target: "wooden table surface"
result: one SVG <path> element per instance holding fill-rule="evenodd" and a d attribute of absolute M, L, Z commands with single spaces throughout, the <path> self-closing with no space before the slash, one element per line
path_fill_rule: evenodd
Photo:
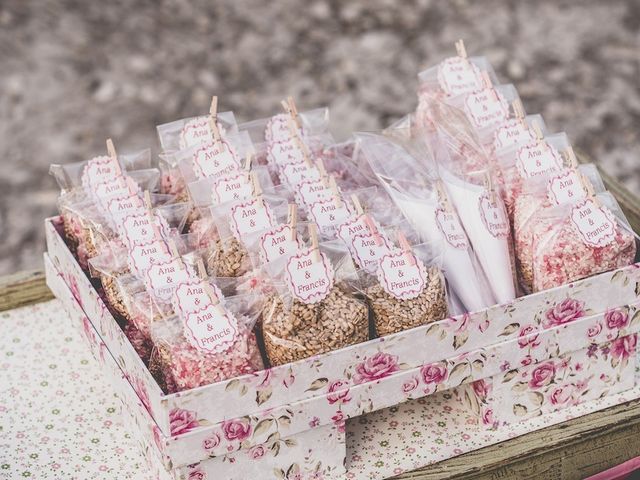
<path fill-rule="evenodd" d="M 514 439 L 458 456 L 412 472 L 399 475 L 396 479 L 429 480 L 455 478 L 476 479 L 494 479 L 579 480 L 617 465 L 640 455 L 640 399 L 622 404 L 518 437 Z M 54 298 L 45 283 L 42 271 L 29 271 L 0 278 L 0 311 L 11 309 Z M 602 173 L 607 189 L 616 196 L 634 230 L 640 232 L 640 200 L 606 174 Z"/>

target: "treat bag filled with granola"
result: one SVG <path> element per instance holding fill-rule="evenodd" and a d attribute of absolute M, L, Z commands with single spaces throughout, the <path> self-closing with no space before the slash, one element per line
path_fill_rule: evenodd
<path fill-rule="evenodd" d="M 536 292 L 565 284 L 600 273 L 632 264 L 635 260 L 637 248 L 637 237 L 630 227 L 614 197 L 608 191 L 576 201 L 541 210 L 536 213 L 530 221 L 534 222 L 532 235 L 533 241 L 532 264 L 532 290 Z"/>
<path fill-rule="evenodd" d="M 494 297 L 498 304 L 506 303 L 516 298 L 513 252 L 511 237 L 511 229 L 506 209 L 499 192 L 493 187 L 490 174 L 468 176 L 464 177 L 455 175 L 445 168 L 441 166 L 440 174 L 446 188 L 446 192 L 452 205 L 455 209 L 487 279 Z"/>
<path fill-rule="evenodd" d="M 534 177 L 547 176 L 553 173 L 559 173 L 563 168 L 565 163 L 565 156 L 574 155 L 568 151 L 572 147 L 565 133 L 561 133 L 544 136 L 538 125 L 534 123 L 533 127 L 535 138 L 526 143 L 522 143 L 503 150 L 497 157 L 497 161 L 504 186 L 504 199 L 509 213 L 513 214 L 513 206 L 515 201 L 522 189 L 523 182 Z"/>
<path fill-rule="evenodd" d="M 382 136 L 370 134 L 357 134 L 360 141 L 360 147 L 387 193 L 414 229 L 424 241 L 433 245 L 440 245 L 442 250 L 442 266 L 451 287 L 468 311 L 478 311 L 495 303 L 491 289 L 487 287 L 487 282 L 455 208 L 445 189 L 437 187 L 438 183 L 434 181 L 432 173 L 427 174 L 418 162 L 400 145 Z"/>
<path fill-rule="evenodd" d="M 256 173 L 252 173 L 253 193 L 251 197 L 236 201 L 229 202 L 210 208 L 211 214 L 216 226 L 219 236 L 218 248 L 213 248 L 207 262 L 207 269 L 212 276 L 233 277 L 241 276 L 251 270 L 251 260 L 247 249 L 244 244 L 245 239 L 265 230 L 276 227 L 282 219 L 286 218 L 287 206 L 287 199 L 278 194 L 276 189 L 263 193 Z"/>
<path fill-rule="evenodd" d="M 150 362 L 150 370 L 161 386 L 168 393 L 174 393 L 222 381 L 228 379 L 262 370 L 264 366 L 253 329 L 262 309 L 263 300 L 258 296 L 250 294 L 221 299 L 204 283 L 184 290 L 185 311 L 175 316 L 151 323 L 151 335 L 153 343 L 153 350 Z M 193 305 L 198 301 L 199 310 Z"/>
<path fill-rule="evenodd" d="M 468 57 L 463 43 L 460 39 L 456 44 L 457 55 L 441 61 L 438 65 L 429 68 L 419 73 L 418 104 L 416 112 L 416 118 L 422 129 L 433 130 L 435 121 L 432 108 L 435 103 L 441 102 L 448 98 L 470 93 L 481 89 L 483 85 L 483 75 L 488 74 L 493 83 L 498 81 L 494 71 L 486 57 Z"/>
<path fill-rule="evenodd" d="M 513 229 L 516 264 L 518 270 L 520 282 L 525 291 L 532 292 L 532 262 L 531 257 L 533 253 L 535 226 L 539 219 L 538 212 L 544 209 L 578 201 L 587 197 L 590 191 L 597 193 L 603 192 L 605 187 L 596 166 L 592 164 L 584 164 L 578 166 L 574 165 L 563 169 L 559 172 L 555 172 L 525 180 L 520 193 L 515 201 L 513 211 Z"/>
<path fill-rule="evenodd" d="M 368 313 L 366 304 L 356 296 L 358 288 L 358 278 L 349 254 L 345 251 L 336 251 L 318 246 L 316 227 L 310 224 L 310 245 L 265 266 L 272 279 L 275 293 L 266 299 L 262 315 L 262 327 L 266 352 L 271 366 L 281 365 L 362 342 L 368 340 Z"/>
<path fill-rule="evenodd" d="M 372 311 L 375 330 L 378 336 L 383 336 L 412 328 L 445 318 L 448 314 L 448 307 L 445 278 L 439 267 L 439 249 L 435 250 L 429 244 L 410 245 L 403 233 L 397 232 L 398 246 L 391 244 L 385 253 L 375 265 L 375 271 L 371 273 L 372 268 L 359 271 L 362 290 Z M 383 232 L 378 231 L 373 237 L 378 244 L 384 244 Z"/>

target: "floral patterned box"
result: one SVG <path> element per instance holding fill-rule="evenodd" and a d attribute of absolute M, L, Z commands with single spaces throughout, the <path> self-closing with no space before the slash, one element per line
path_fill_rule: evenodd
<path fill-rule="evenodd" d="M 159 427 L 165 464 L 184 466 L 212 457 L 218 457 L 265 443 L 275 432 L 283 438 L 326 425 L 332 425 L 343 431 L 345 419 L 438 391 L 496 375 L 523 360 L 518 343 L 537 336 L 547 347 L 531 354 L 533 361 L 540 362 L 552 356 L 585 348 L 574 330 L 585 325 L 592 326 L 607 310 L 635 302 L 640 283 L 640 269 L 634 266 L 603 274 L 569 285 L 521 298 L 507 304 L 441 321 L 287 365 L 173 395 L 164 395 L 67 248 L 60 234 L 59 219 L 48 219 L 46 223 L 48 251 L 54 266 L 93 325 L 138 396 L 130 395 L 142 401 Z M 230 422 L 238 422 L 237 428 L 253 432 L 249 441 L 226 440 L 224 428 Z M 216 437 L 225 439 L 214 447 Z M 430 348 L 415 348 L 429 342 Z"/>
<path fill-rule="evenodd" d="M 116 390 L 116 394 L 123 403 L 123 412 L 127 417 L 149 468 L 161 479 L 169 473 L 176 479 L 203 480 L 207 478 L 244 479 L 249 478 L 263 478 L 266 471 L 278 478 L 300 478 L 312 480 L 329 480 L 342 478 L 345 472 L 344 461 L 346 454 L 345 431 L 333 425 L 310 429 L 286 438 L 275 432 L 269 435 L 264 443 L 252 444 L 247 443 L 247 448 L 215 456 L 193 464 L 174 467 L 172 460 L 163 452 L 167 441 L 147 411 L 145 403 L 138 398 L 134 390 L 99 336 L 47 255 L 45 253 L 45 269 L 47 276 L 47 284 L 69 314 L 73 328 L 79 329 L 91 351 Z M 203 449 L 211 451 L 224 440 L 246 441 L 255 433 L 259 434 L 268 424 L 264 423 L 253 432 L 245 427 L 245 422 L 225 422 L 221 436 L 211 435 L 203 442 Z M 195 420 L 186 411 L 173 415 L 173 428 L 177 431 L 182 430 L 186 432 Z"/>

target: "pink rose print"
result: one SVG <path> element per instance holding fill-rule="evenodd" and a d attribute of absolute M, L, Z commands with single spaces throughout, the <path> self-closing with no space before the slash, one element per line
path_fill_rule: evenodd
<path fill-rule="evenodd" d="M 291 369 L 284 377 L 282 381 L 283 384 L 285 388 L 290 388 L 291 384 L 292 386 L 295 380 L 295 377 L 291 371 Z"/>
<path fill-rule="evenodd" d="M 552 405 L 562 405 L 566 403 L 571 399 L 572 395 L 572 387 L 567 385 L 563 386 L 560 386 L 553 389 L 552 390 L 549 396 L 549 399 Z"/>
<path fill-rule="evenodd" d="M 590 326 L 587 331 L 587 336 L 590 338 L 597 337 L 595 336 L 599 335 L 602 330 L 602 324 L 599 322 L 594 325 Z"/>
<path fill-rule="evenodd" d="M 486 319 L 478 324 L 478 328 L 481 333 L 483 333 L 489 328 L 490 324 L 489 320 L 485 318 Z"/>
<path fill-rule="evenodd" d="M 170 423 L 170 430 L 171 436 L 175 436 L 183 434 L 197 428 L 199 424 L 196 416 L 196 412 L 175 408 L 170 411 L 169 417 Z"/>
<path fill-rule="evenodd" d="M 248 454 L 251 459 L 256 460 L 262 458 L 266 453 L 265 447 L 262 445 L 256 445 L 249 450 Z"/>
<path fill-rule="evenodd" d="M 161 430 L 155 424 L 153 427 L 153 435 L 154 443 L 155 443 L 158 450 L 162 452 L 164 448 L 164 443 L 163 443 Z"/>
<path fill-rule="evenodd" d="M 152 413 L 150 400 L 146 386 L 141 379 L 136 377 L 131 382 L 135 392 L 140 400 L 142 404 L 145 408 L 150 414 Z"/>
<path fill-rule="evenodd" d="M 97 341 L 95 336 L 93 327 L 87 316 L 83 316 L 82 321 L 83 332 L 87 340 L 92 344 L 96 344 Z"/>
<path fill-rule="evenodd" d="M 487 383 L 483 379 L 472 382 L 472 387 L 474 392 L 479 398 L 483 399 L 487 397 L 490 392 L 491 386 Z"/>
<path fill-rule="evenodd" d="M 491 409 L 486 409 L 482 416 L 482 421 L 484 425 L 491 425 L 494 423 L 493 418 L 493 410 Z"/>
<path fill-rule="evenodd" d="M 75 300 L 79 305 L 82 309 L 83 307 L 83 303 L 81 298 L 77 280 L 75 276 L 69 273 L 68 278 L 68 285 Z"/>
<path fill-rule="evenodd" d="M 250 436 L 252 432 L 252 428 L 249 422 L 245 420 L 231 420 L 223 422 L 222 428 L 225 438 L 230 441 L 236 440 L 242 442 Z"/>
<path fill-rule="evenodd" d="M 318 417 L 314 416 L 310 421 L 309 424 L 310 428 L 315 428 L 319 426 L 320 424 L 320 420 Z"/>
<path fill-rule="evenodd" d="M 189 475 L 188 480 L 206 480 L 207 476 L 205 472 L 201 470 L 196 470 L 189 473 Z"/>
<path fill-rule="evenodd" d="M 420 371 L 422 376 L 422 379 L 425 384 L 439 384 L 446 380 L 448 373 L 446 365 L 442 363 L 434 363 L 434 364 L 423 366 Z"/>
<path fill-rule="evenodd" d="M 568 298 L 546 311 L 544 325 L 547 328 L 562 325 L 573 321 L 585 315 L 584 306 L 584 302 Z"/>
<path fill-rule="evenodd" d="M 412 378 L 408 380 L 403 383 L 402 388 L 403 393 L 407 394 L 417 388 L 419 384 L 419 379 L 416 377 L 412 377 Z"/>
<path fill-rule="evenodd" d="M 380 351 L 370 358 L 366 359 L 355 367 L 355 383 L 360 384 L 381 379 L 386 377 L 399 370 L 398 363 L 397 364 L 398 357 Z"/>
<path fill-rule="evenodd" d="M 548 362 L 540 365 L 534 369 L 531 375 L 531 379 L 529 382 L 529 386 L 532 388 L 539 388 L 548 385 L 553 380 L 555 373 L 555 367 L 552 362 Z"/>
<path fill-rule="evenodd" d="M 611 353 L 614 358 L 618 358 L 625 359 L 632 355 L 636 349 L 636 341 L 637 343 L 636 333 L 631 335 L 626 336 L 613 340 L 611 343 Z"/>
<path fill-rule="evenodd" d="M 213 435 L 203 440 L 203 441 L 202 445 L 204 450 L 211 450 L 217 447 L 220 443 L 220 439 L 219 435 L 214 433 Z"/>
<path fill-rule="evenodd" d="M 621 329 L 627 326 L 629 321 L 628 313 L 626 311 L 619 309 L 612 310 L 608 310 L 605 315 L 605 319 L 608 329 Z"/>
<path fill-rule="evenodd" d="M 268 386 L 271 380 L 273 374 L 271 369 L 265 369 L 262 373 L 263 376 L 262 379 L 258 385 L 259 388 L 263 388 Z"/>
<path fill-rule="evenodd" d="M 528 355 L 521 360 L 521 365 L 523 366 L 527 366 L 533 363 L 533 360 L 531 356 L 529 355 Z"/>
<path fill-rule="evenodd" d="M 468 322 L 470 317 L 469 313 L 465 313 L 459 318 L 455 317 L 451 317 L 448 319 L 450 324 L 453 326 L 456 333 L 464 332 L 467 328 Z"/>
<path fill-rule="evenodd" d="M 328 391 L 327 399 L 330 404 L 340 403 L 341 404 L 348 403 L 351 399 L 349 392 L 349 388 L 344 388 L 348 386 L 348 382 L 341 380 L 335 380 L 329 384 Z"/>
<path fill-rule="evenodd" d="M 540 341 L 537 335 L 530 335 L 538 331 L 537 326 L 531 325 L 527 325 L 522 327 L 519 333 L 518 345 L 522 348 L 530 347 L 534 348 L 540 345 Z"/>
<path fill-rule="evenodd" d="M 337 428 L 340 433 L 344 433 L 345 432 L 345 428 L 346 420 L 342 411 L 337 411 L 335 415 L 331 418 L 333 423 Z"/>

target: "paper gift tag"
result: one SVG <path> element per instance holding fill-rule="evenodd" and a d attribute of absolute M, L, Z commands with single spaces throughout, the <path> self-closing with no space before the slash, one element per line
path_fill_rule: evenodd
<path fill-rule="evenodd" d="M 290 140 L 292 136 L 289 117 L 291 117 L 287 114 L 279 114 L 270 118 L 265 129 L 265 140 L 270 143 L 273 142 L 286 142 Z M 298 129 L 298 133 L 301 139 L 302 137 L 302 130 Z"/>
<path fill-rule="evenodd" d="M 198 179 L 210 177 L 216 178 L 226 176 L 240 168 L 240 162 L 236 153 L 229 143 L 224 140 L 220 142 L 209 142 L 198 147 L 194 153 L 193 158 L 193 165 L 195 173 Z"/>
<path fill-rule="evenodd" d="M 218 287 L 214 284 L 209 284 L 210 288 L 205 288 L 204 284 L 204 280 L 192 280 L 181 283 L 174 291 L 173 300 L 173 305 L 174 311 L 184 318 L 189 314 L 197 312 L 209 306 L 210 304 L 223 301 L 224 298 Z M 211 298 L 210 292 L 216 297 Z"/>
<path fill-rule="evenodd" d="M 523 120 L 515 119 L 509 119 L 500 125 L 494 134 L 493 146 L 495 151 L 498 151 L 504 148 L 518 145 L 524 143 L 528 143 L 535 140 L 535 135 Z"/>
<path fill-rule="evenodd" d="M 253 193 L 253 185 L 250 177 L 246 172 L 241 172 L 234 175 L 226 176 L 215 181 L 212 188 L 212 203 L 215 205 L 226 203 L 232 201 L 242 200 L 251 197 Z"/>
<path fill-rule="evenodd" d="M 238 323 L 236 318 L 232 314 L 221 307 L 210 304 L 203 309 L 197 312 L 189 313 L 184 320 L 185 332 L 185 337 L 190 340 L 191 344 L 196 348 L 212 353 L 220 353 L 225 351 L 231 347 L 236 340 L 238 333 Z"/>
<path fill-rule="evenodd" d="M 587 197 L 587 192 L 582 182 L 579 172 L 575 170 L 568 170 L 550 177 L 547 184 L 547 195 L 550 202 L 554 205 L 558 205 L 577 201 Z"/>
<path fill-rule="evenodd" d="M 477 66 L 466 59 L 458 57 L 451 57 L 441 62 L 438 67 L 437 77 L 441 88 L 447 95 L 452 96 L 472 92 L 481 89 L 483 84 L 481 73 Z"/>
<path fill-rule="evenodd" d="M 454 248 L 459 249 L 467 249 L 469 246 L 467 236 L 456 214 L 439 207 L 435 212 L 436 224 L 448 244 Z"/>
<path fill-rule="evenodd" d="M 479 198 L 479 210 L 483 223 L 491 235 L 497 238 L 500 237 L 507 237 L 509 234 L 509 224 L 506 212 L 503 203 L 497 198 L 499 194 L 495 194 L 496 199 L 491 199 L 488 191 L 485 191 Z"/>
<path fill-rule="evenodd" d="M 93 187 L 99 184 L 113 180 L 120 175 L 120 168 L 118 168 L 117 162 L 114 158 L 107 156 L 100 156 L 89 160 L 83 169 L 83 172 L 81 176 L 81 182 L 87 193 L 91 194 Z"/>
<path fill-rule="evenodd" d="M 213 137 L 213 132 L 211 131 L 210 120 L 210 116 L 200 116 L 187 121 L 181 130 L 179 143 L 181 149 L 184 149 L 210 141 Z M 218 129 L 221 136 L 225 135 L 225 131 L 218 121 Z"/>
<path fill-rule="evenodd" d="M 508 106 L 502 95 L 498 91 L 493 88 L 485 89 L 472 93 L 466 96 L 464 102 L 464 108 L 469 118 L 476 128 L 480 129 L 499 125 L 505 121 L 508 117 Z"/>
<path fill-rule="evenodd" d="M 390 252 L 391 248 L 389 242 L 385 236 L 381 234 L 375 236 L 369 232 L 352 235 L 350 248 L 353 258 L 357 265 L 368 273 L 375 274 L 377 270 L 379 261 L 382 257 Z"/>
<path fill-rule="evenodd" d="M 535 141 L 519 148 L 516 154 L 516 163 L 519 173 L 522 178 L 529 178 L 561 170 L 563 162 L 561 155 L 553 146 L 544 141 Z"/>
<path fill-rule="evenodd" d="M 235 238 L 241 241 L 243 236 L 261 231 L 269 228 L 273 226 L 273 216 L 269 207 L 262 198 L 254 198 L 254 199 L 234 205 L 230 211 L 230 226 Z"/>
<path fill-rule="evenodd" d="M 107 209 L 108 201 L 114 198 L 128 197 L 133 195 L 137 195 L 140 193 L 140 189 L 138 185 L 131 177 L 120 175 L 113 180 L 95 185 L 92 191 L 93 196 L 96 201 L 103 210 Z"/>
<path fill-rule="evenodd" d="M 165 263 L 171 260 L 172 256 L 166 243 L 161 240 L 157 240 L 150 243 L 137 245 L 130 249 L 128 261 L 130 269 L 133 272 L 139 277 L 144 278 L 144 276 L 149 267 L 153 264 Z"/>
<path fill-rule="evenodd" d="M 122 222 L 121 232 L 121 236 L 129 249 L 136 245 L 152 242 L 156 240 L 161 240 L 169 234 L 170 228 L 165 219 L 161 215 L 155 214 L 150 218 L 149 213 L 141 215 L 130 215 L 124 218 Z"/>
<path fill-rule="evenodd" d="M 297 254 L 290 257 L 286 265 L 285 276 L 288 287 L 292 295 L 297 299 L 306 304 L 316 303 L 326 298 L 333 286 L 334 278 L 334 270 L 329 260 L 324 253 L 318 251 L 319 258 L 316 258 L 316 253 L 312 248 L 307 248 L 302 250 Z"/>
<path fill-rule="evenodd" d="M 300 144 L 293 138 L 286 141 L 270 143 L 267 148 L 267 154 L 269 162 L 282 167 L 289 164 L 297 164 L 305 162 L 305 156 Z"/>
<path fill-rule="evenodd" d="M 608 245 L 615 240 L 616 232 L 616 222 L 614 214 L 606 207 L 597 203 L 591 198 L 588 198 L 573 206 L 571 212 L 571 219 L 581 238 L 585 244 L 591 247 L 603 247 Z"/>
<path fill-rule="evenodd" d="M 110 199 L 107 203 L 107 212 L 113 222 L 118 233 L 121 233 L 122 223 L 127 216 L 134 215 L 141 215 L 146 213 L 144 202 L 139 195 L 132 195 L 128 197 Z"/>
<path fill-rule="evenodd" d="M 346 202 L 342 201 L 338 207 L 334 199 L 317 201 L 309 206 L 309 213 L 313 222 L 317 224 L 320 231 L 324 236 L 332 237 L 335 235 L 336 227 L 346 221 L 350 215 Z"/>
<path fill-rule="evenodd" d="M 319 179 L 317 180 L 305 180 L 300 183 L 294 193 L 295 201 L 300 205 L 305 205 L 307 208 L 314 203 L 320 201 L 329 200 L 333 197 L 333 192 L 328 184 Z"/>
<path fill-rule="evenodd" d="M 166 302 L 171 300 L 173 292 L 178 285 L 190 279 L 190 273 L 186 264 L 180 258 L 174 258 L 167 262 L 163 263 L 158 263 L 150 265 L 147 271 L 145 280 L 149 290 L 152 291 L 156 298 Z"/>
<path fill-rule="evenodd" d="M 353 216 L 349 219 L 338 226 L 336 234 L 347 246 L 351 246 L 353 236 L 357 234 L 369 234 L 371 233 L 365 219 L 366 215 L 360 215 L 356 216 Z M 373 219 L 372 220 L 378 231 L 383 235 L 379 224 Z"/>
<path fill-rule="evenodd" d="M 261 235 L 259 243 L 260 248 L 259 253 L 261 261 L 265 263 L 271 262 L 286 255 L 290 255 L 297 251 L 300 246 L 299 241 L 291 239 L 292 235 L 292 230 L 290 226 L 286 224 L 271 230 Z"/>
<path fill-rule="evenodd" d="M 423 290 L 427 282 L 427 273 L 424 264 L 412 254 L 408 254 L 399 248 L 393 248 L 379 260 L 377 272 L 378 279 L 385 291 L 396 298 L 403 300 L 407 300 L 417 297 Z"/>
<path fill-rule="evenodd" d="M 309 180 L 315 181 L 319 180 L 321 176 L 319 170 L 314 166 L 310 166 L 305 162 L 287 164 L 281 167 L 280 168 L 280 176 L 283 181 L 293 188 L 297 187 L 302 181 Z"/>

